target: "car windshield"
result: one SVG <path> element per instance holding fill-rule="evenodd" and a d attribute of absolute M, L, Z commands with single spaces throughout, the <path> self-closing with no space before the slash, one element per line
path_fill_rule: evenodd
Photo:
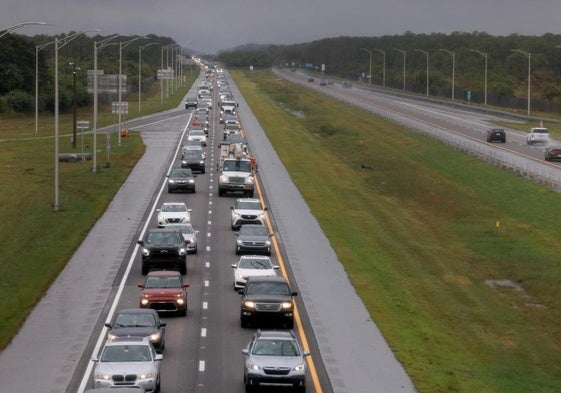
<path fill-rule="evenodd" d="M 200 150 L 189 150 L 184 153 L 184 158 L 187 159 L 191 159 L 198 160 L 202 159 L 202 154 Z"/>
<path fill-rule="evenodd" d="M 236 203 L 235 209 L 244 210 L 262 210 L 261 204 L 258 202 L 240 201 Z"/>
<path fill-rule="evenodd" d="M 151 232 L 148 236 L 145 242 L 149 244 L 166 245 L 171 245 L 176 244 L 180 242 L 178 236 L 179 234 L 175 232 Z"/>
<path fill-rule="evenodd" d="M 184 204 L 164 204 L 162 207 L 161 211 L 164 212 L 186 212 L 187 210 L 186 205 Z"/>
<path fill-rule="evenodd" d="M 190 135 L 194 135 L 199 136 L 204 135 L 204 131 L 202 130 L 192 129 L 189 133 Z"/>
<path fill-rule="evenodd" d="M 144 313 L 140 314 L 128 313 L 117 314 L 114 325 L 117 327 L 156 327 L 156 320 L 152 314 Z"/>
<path fill-rule="evenodd" d="M 192 175 L 190 171 L 182 170 L 174 170 L 170 173 L 170 177 L 179 178 L 185 178 L 192 177 Z"/>
<path fill-rule="evenodd" d="M 176 228 L 182 232 L 180 233 L 187 234 L 193 234 L 194 232 L 192 225 L 188 224 L 184 224 L 186 225 L 179 225 L 173 226 L 171 227 Z"/>
<path fill-rule="evenodd" d="M 225 124 L 225 129 L 228 130 L 238 131 L 239 129 L 238 125 L 236 123 L 232 123 L 230 122 Z"/>
<path fill-rule="evenodd" d="M 122 345 L 117 346 L 110 346 L 106 347 L 101 357 L 101 362 L 140 362 L 151 361 L 152 359 L 149 347 L 145 345 Z"/>
<path fill-rule="evenodd" d="M 255 344 L 253 348 L 252 355 L 269 356 L 299 356 L 300 354 L 297 346 L 295 342 L 291 340 L 281 340 L 263 339 L 259 339 Z"/>
<path fill-rule="evenodd" d="M 229 160 L 224 162 L 223 170 L 226 171 L 250 172 L 251 172 L 251 165 L 249 161 L 235 160 Z"/>
<path fill-rule="evenodd" d="M 182 288 L 181 280 L 178 276 L 164 277 L 153 276 L 149 276 L 146 281 L 145 288 Z"/>
<path fill-rule="evenodd" d="M 244 258 L 240 260 L 238 264 L 238 268 L 245 269 L 272 269 L 272 264 L 269 259 L 261 258 Z"/>
<path fill-rule="evenodd" d="M 254 226 L 242 225 L 241 229 L 240 230 L 240 235 L 245 235 L 264 236 L 268 236 L 268 233 L 266 227 L 262 226 Z"/>
<path fill-rule="evenodd" d="M 247 287 L 246 294 L 254 295 L 255 294 L 285 295 L 289 295 L 290 293 L 289 289 L 287 284 L 280 282 L 259 282 L 255 283 L 250 283 Z"/>

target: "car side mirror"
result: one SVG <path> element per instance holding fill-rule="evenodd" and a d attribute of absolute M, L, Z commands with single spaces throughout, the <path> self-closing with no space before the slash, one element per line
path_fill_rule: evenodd
<path fill-rule="evenodd" d="M 161 354 L 156 354 L 155 359 L 155 361 L 159 361 L 163 360 L 163 355 Z"/>
<path fill-rule="evenodd" d="M 278 265 L 274 265 L 273 268 L 274 270 L 279 269 L 279 266 Z"/>
<path fill-rule="evenodd" d="M 91 359 L 92 362 L 99 362 L 99 358 L 95 356 L 92 356 Z"/>
<path fill-rule="evenodd" d="M 293 297 L 298 295 L 298 292 L 294 291 L 292 293 L 291 291 L 291 296 L 293 296 Z"/>
<path fill-rule="evenodd" d="M 231 267 L 231 268 L 235 268 L 238 266 L 236 264 L 232 264 Z"/>
<path fill-rule="evenodd" d="M 112 324 L 110 323 L 105 323 L 104 326 L 108 328 L 112 329 Z"/>
<path fill-rule="evenodd" d="M 144 241 L 142 240 L 138 240 L 137 243 L 138 244 L 142 246 L 144 246 Z"/>
<path fill-rule="evenodd" d="M 138 282 L 137 287 L 142 288 L 144 288 L 144 286 L 145 288 L 144 283 L 139 283 Z"/>
<path fill-rule="evenodd" d="M 238 288 L 238 293 L 242 295 L 244 294 L 244 288 L 240 288 L 239 290 Z"/>
<path fill-rule="evenodd" d="M 249 353 L 248 349 L 242 349 L 242 353 L 247 356 L 249 355 Z"/>
<path fill-rule="evenodd" d="M 190 284 L 189 283 L 185 283 L 184 282 L 183 287 L 188 288 L 186 287 L 190 287 Z"/>
<path fill-rule="evenodd" d="M 166 322 L 160 322 L 159 327 L 164 327 L 168 324 Z"/>
<path fill-rule="evenodd" d="M 309 356 L 312 354 L 310 352 L 306 351 L 301 354 L 305 357 Z"/>

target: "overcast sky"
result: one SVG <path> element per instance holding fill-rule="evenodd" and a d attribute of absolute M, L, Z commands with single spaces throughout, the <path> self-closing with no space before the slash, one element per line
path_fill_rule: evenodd
<path fill-rule="evenodd" d="M 24 22 L 40 21 L 56 25 L 51 27 L 31 26 L 17 30 L 21 34 L 52 34 L 91 29 L 102 29 L 101 35 L 119 34 L 152 34 L 170 37 L 183 46 L 205 53 L 211 53 L 249 43 L 270 44 L 292 44 L 339 36 L 369 36 L 400 35 L 407 31 L 418 33 L 484 32 L 494 35 L 541 35 L 547 33 L 561 34 L 561 0 L 0 0 L 0 30 Z"/>

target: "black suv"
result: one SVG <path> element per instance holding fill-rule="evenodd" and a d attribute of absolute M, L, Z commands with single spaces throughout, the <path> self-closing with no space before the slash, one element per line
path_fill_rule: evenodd
<path fill-rule="evenodd" d="M 177 229 L 163 228 L 151 229 L 147 232 L 144 240 L 138 240 L 138 244 L 142 245 L 142 274 L 146 275 L 151 267 L 155 267 L 161 269 L 170 267 L 177 268 L 181 274 L 186 274 L 187 270 L 187 254 L 185 241 L 181 232 Z"/>
<path fill-rule="evenodd" d="M 504 129 L 500 128 L 493 128 L 487 131 L 487 136 L 486 138 L 487 142 L 491 142 L 495 141 L 503 143 L 506 143 L 506 135 Z"/>
<path fill-rule="evenodd" d="M 162 353 L 165 347 L 165 329 L 166 323 L 161 321 L 157 312 L 152 309 L 133 308 L 129 309 L 123 309 L 116 313 L 111 322 L 104 325 L 110 329 L 107 336 L 110 341 L 121 337 L 149 337 L 157 352 Z"/>
<path fill-rule="evenodd" d="M 187 150 L 183 152 L 181 163 L 182 168 L 189 168 L 194 171 L 198 171 L 203 174 L 205 173 L 205 159 L 203 156 L 202 150 Z"/>
<path fill-rule="evenodd" d="M 238 290 L 242 294 L 240 320 L 242 327 L 247 327 L 250 321 L 259 320 L 266 322 L 279 322 L 286 325 L 287 329 L 292 329 L 294 321 L 294 301 L 293 297 L 297 296 L 297 292 L 292 291 L 288 283 L 283 277 L 275 276 L 264 277 L 250 276 L 244 288 Z"/>

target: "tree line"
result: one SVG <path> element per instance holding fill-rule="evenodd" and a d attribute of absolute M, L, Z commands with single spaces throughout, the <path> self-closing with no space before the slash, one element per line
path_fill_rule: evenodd
<path fill-rule="evenodd" d="M 0 38 L 0 114 L 31 112 L 35 110 L 35 98 L 36 68 L 38 85 L 38 108 L 40 112 L 54 112 L 55 91 L 54 58 L 54 44 L 55 36 L 60 41 L 74 32 L 63 35 L 54 36 L 42 35 L 29 36 L 14 34 L 8 34 Z M 75 95 L 77 107 L 89 106 L 93 98 L 87 91 L 87 72 L 94 69 L 94 43 L 109 37 L 80 35 L 71 40 L 58 51 L 59 103 L 59 109 L 62 114 L 72 109 L 74 93 L 74 72 L 76 72 L 76 86 Z M 162 55 L 162 48 L 175 43 L 171 38 L 148 35 L 146 39 L 140 39 L 122 49 L 122 73 L 127 75 L 127 84 L 132 90 L 138 86 L 139 70 L 139 46 L 154 43 L 160 44 L 147 46 L 142 52 L 142 91 L 148 90 L 151 82 L 157 79 L 157 70 L 161 67 Z M 119 37 L 98 53 L 98 70 L 103 70 L 105 74 L 119 74 L 119 69 Z M 125 41 L 131 37 L 125 37 L 120 40 Z M 164 58 L 164 68 L 168 59 Z"/>
<path fill-rule="evenodd" d="M 527 102 L 528 70 L 531 70 L 530 81 L 532 106 L 543 106 L 534 110 L 560 110 L 561 106 L 561 35 L 547 34 L 540 36 L 524 36 L 515 34 L 507 36 L 494 36 L 481 32 L 465 33 L 461 32 L 424 34 L 406 33 L 402 35 L 392 35 L 377 37 L 337 37 L 290 45 L 251 45 L 220 52 L 216 57 L 228 67 L 264 67 L 268 66 L 299 67 L 321 72 L 321 66 L 325 64 L 325 74 L 353 81 L 381 85 L 385 82 L 386 86 L 397 89 L 403 88 L 405 59 L 405 89 L 411 92 L 426 93 L 427 57 L 429 58 L 429 95 L 434 96 L 451 97 L 453 75 L 456 99 L 467 99 L 468 91 L 473 102 L 483 102 L 485 86 L 485 60 L 487 60 L 487 91 L 490 105 L 525 107 Z M 369 80 L 370 62 L 372 71 L 371 80 Z"/>

